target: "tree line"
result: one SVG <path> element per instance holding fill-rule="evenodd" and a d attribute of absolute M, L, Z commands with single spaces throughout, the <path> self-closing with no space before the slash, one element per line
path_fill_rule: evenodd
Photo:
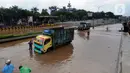
<path fill-rule="evenodd" d="M 17 25 L 17 23 L 20 19 L 24 22 L 26 23 L 28 19 L 28 16 L 33 16 L 33 20 L 36 21 L 39 16 L 50 16 L 48 15 L 54 16 L 58 16 L 60 21 L 71 21 L 69 20 L 73 21 L 82 20 L 92 19 L 107 18 L 117 18 L 117 16 L 116 16 L 111 12 L 95 12 L 87 11 L 83 9 L 69 8 L 65 7 L 65 6 L 61 8 L 60 8 L 56 6 L 51 6 L 48 8 L 50 11 L 50 15 L 47 10 L 48 9 L 42 9 L 41 13 L 37 7 L 34 7 L 30 10 L 20 8 L 17 6 L 13 6 L 8 8 L 0 7 L 0 23 L 3 23 L 7 25 Z M 88 15 L 88 13 L 92 13 L 94 15 L 90 16 Z"/>

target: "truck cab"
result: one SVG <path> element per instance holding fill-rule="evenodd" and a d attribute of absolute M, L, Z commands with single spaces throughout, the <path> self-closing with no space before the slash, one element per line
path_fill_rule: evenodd
<path fill-rule="evenodd" d="M 38 35 L 35 40 L 34 43 L 34 51 L 38 52 L 39 53 L 43 53 L 47 52 L 48 49 L 52 47 L 52 38 L 50 36 L 42 35 Z"/>

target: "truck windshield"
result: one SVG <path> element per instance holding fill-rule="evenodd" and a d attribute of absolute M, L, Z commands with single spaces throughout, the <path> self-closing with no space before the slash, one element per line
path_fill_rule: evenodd
<path fill-rule="evenodd" d="M 45 45 L 50 42 L 50 39 L 48 39 L 44 41 L 44 45 Z"/>
<path fill-rule="evenodd" d="M 87 23 L 85 23 L 80 23 L 80 25 L 83 25 Z"/>

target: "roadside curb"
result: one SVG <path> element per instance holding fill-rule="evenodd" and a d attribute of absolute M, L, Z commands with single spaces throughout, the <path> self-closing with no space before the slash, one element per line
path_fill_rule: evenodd
<path fill-rule="evenodd" d="M 123 38 L 122 34 L 121 32 L 121 37 L 119 46 L 119 50 L 118 55 L 116 67 L 116 73 L 122 73 L 122 57 L 123 51 L 122 50 Z"/>
<path fill-rule="evenodd" d="M 6 39 L 2 39 L 1 38 L 0 43 L 3 43 L 13 41 L 22 39 L 34 37 L 39 34 L 34 34 L 36 35 L 31 35 L 19 37 L 10 38 Z"/>

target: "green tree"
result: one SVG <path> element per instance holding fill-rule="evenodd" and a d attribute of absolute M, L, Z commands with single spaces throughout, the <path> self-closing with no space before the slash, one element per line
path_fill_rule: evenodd
<path fill-rule="evenodd" d="M 82 17 L 87 16 L 87 12 L 84 10 L 77 10 L 72 13 L 74 14 L 76 19 L 79 20 L 83 20 L 84 18 Z"/>
<path fill-rule="evenodd" d="M 51 15 L 55 15 L 54 14 L 52 14 L 58 10 L 58 7 L 56 6 L 53 6 L 49 7 L 49 8 L 51 12 Z"/>
<path fill-rule="evenodd" d="M 49 12 L 48 14 L 47 9 L 42 9 L 41 15 L 45 16 L 48 15 L 49 15 Z"/>
<path fill-rule="evenodd" d="M 39 11 L 38 13 L 39 9 L 37 7 L 33 7 L 31 10 L 31 11 L 33 15 L 33 21 L 37 21 L 37 19 L 40 15 Z"/>
<path fill-rule="evenodd" d="M 60 20 L 62 21 L 77 20 L 85 20 L 94 18 L 97 19 L 102 18 L 106 18 L 106 16 L 107 14 L 107 18 L 117 18 L 118 20 L 118 16 L 115 16 L 114 13 L 110 12 L 105 12 L 107 13 L 103 12 L 91 12 L 93 13 L 93 17 L 88 17 L 88 12 L 89 12 L 91 11 L 87 11 L 83 9 L 70 8 L 66 8 L 64 5 L 62 8 L 60 8 L 56 6 L 50 6 L 49 9 L 51 11 L 51 15 L 55 16 L 59 16 Z M 47 11 L 47 9 L 42 9 L 42 12 L 41 13 L 37 12 L 40 10 L 36 7 L 34 7 L 30 10 L 32 11 L 25 9 L 20 8 L 17 6 L 12 6 L 8 8 L 0 7 L 0 22 L 5 23 L 3 24 L 15 26 L 16 25 L 18 20 L 21 19 L 25 19 L 27 22 L 27 17 L 29 16 L 33 16 L 34 21 L 36 21 L 39 16 L 42 15 L 49 15 Z"/>
<path fill-rule="evenodd" d="M 110 18 L 114 18 L 115 15 L 111 12 L 106 12 L 106 15 Z"/>
<path fill-rule="evenodd" d="M 36 14 L 37 13 L 39 9 L 37 7 L 33 7 L 31 10 L 33 14 Z"/>

